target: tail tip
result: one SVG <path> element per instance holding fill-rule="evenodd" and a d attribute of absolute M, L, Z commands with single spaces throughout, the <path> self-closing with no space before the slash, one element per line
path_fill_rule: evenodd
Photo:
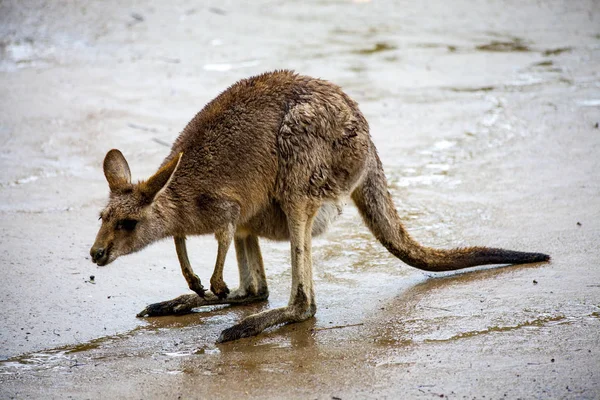
<path fill-rule="evenodd" d="M 537 253 L 535 259 L 536 257 L 536 261 L 542 262 L 546 262 L 551 260 L 551 256 L 543 253 Z"/>

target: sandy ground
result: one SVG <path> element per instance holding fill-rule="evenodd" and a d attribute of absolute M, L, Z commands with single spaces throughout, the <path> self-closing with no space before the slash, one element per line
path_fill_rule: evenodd
<path fill-rule="evenodd" d="M 457 398 L 600 398 L 600 3 L 593 1 L 405 1 L 211 2 L 174 1 L 148 3 L 125 0 L 96 2 L 0 1 L 0 342 L 0 398 Z M 480 270 L 461 274 L 430 275 L 407 267 L 386 252 L 365 229 L 352 205 L 326 236 L 315 241 L 315 278 L 319 309 L 314 319 L 226 345 L 215 345 L 219 332 L 250 313 L 286 304 L 290 282 L 288 244 L 262 243 L 271 293 L 269 302 L 241 307 L 217 307 L 180 317 L 137 319 L 134 315 L 149 303 L 172 298 L 186 291 L 171 241 L 164 241 L 100 269 L 90 262 L 88 252 L 98 227 L 97 216 L 109 193 L 100 166 L 106 150 L 118 146 L 128 157 L 135 180 L 154 173 L 180 130 L 204 104 L 238 78 L 277 68 L 289 68 L 336 82 L 361 104 L 380 152 L 397 207 L 414 236 L 426 244 L 443 247 L 480 244 L 551 253 L 552 263 Z M 189 252 L 196 270 L 207 282 L 217 250 L 213 238 L 192 238 Z M 237 283 L 236 263 L 230 253 L 225 276 L 231 288 Z"/>

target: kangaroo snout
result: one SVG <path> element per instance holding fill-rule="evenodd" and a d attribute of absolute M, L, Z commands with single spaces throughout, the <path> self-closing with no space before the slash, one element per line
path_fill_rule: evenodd
<path fill-rule="evenodd" d="M 90 254 L 92 258 L 92 262 L 96 263 L 97 265 L 101 266 L 106 264 L 108 259 L 108 252 L 105 248 L 101 247 L 98 247 L 94 245 L 90 250 Z"/>

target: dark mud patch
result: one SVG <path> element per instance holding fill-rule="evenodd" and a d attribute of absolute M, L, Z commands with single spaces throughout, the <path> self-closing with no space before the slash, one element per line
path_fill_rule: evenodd
<path fill-rule="evenodd" d="M 476 50 L 480 51 L 493 52 L 528 52 L 532 51 L 530 47 L 520 38 L 514 38 L 509 41 L 500 41 L 494 40 L 489 43 L 476 46 Z"/>
<path fill-rule="evenodd" d="M 359 36 L 367 38 L 372 38 L 378 35 L 394 32 L 396 28 L 391 28 L 383 26 L 379 26 L 377 27 L 370 27 L 367 29 L 363 29 L 359 28 L 355 29 L 347 29 L 338 27 L 331 29 L 329 33 L 333 35 Z"/>
<path fill-rule="evenodd" d="M 547 61 L 543 61 L 532 64 L 533 67 L 549 67 L 554 65 L 553 61 L 549 60 L 545 60 Z"/>
<path fill-rule="evenodd" d="M 494 86 L 484 86 L 480 87 L 448 87 L 443 89 L 448 90 L 453 92 L 464 93 L 466 93 L 489 92 L 494 90 L 497 88 Z"/>
<path fill-rule="evenodd" d="M 453 45 L 449 45 L 438 43 L 419 43 L 415 46 L 418 48 L 431 49 L 447 49 L 448 52 L 456 52 L 458 49 L 458 47 Z"/>
<path fill-rule="evenodd" d="M 549 49 L 542 52 L 543 55 L 546 56 L 557 55 L 568 52 L 570 52 L 574 49 L 571 47 L 563 47 L 561 48 Z"/>
<path fill-rule="evenodd" d="M 530 68 L 537 71 L 552 72 L 561 72 L 564 70 L 560 67 L 556 66 L 552 60 L 544 60 L 546 61 L 537 62 L 530 65 Z"/>
<path fill-rule="evenodd" d="M 397 49 L 397 46 L 395 46 L 391 44 L 383 42 L 377 42 L 379 43 L 375 43 L 372 47 L 360 49 L 352 51 L 353 54 L 366 55 L 370 55 L 380 53 Z"/>

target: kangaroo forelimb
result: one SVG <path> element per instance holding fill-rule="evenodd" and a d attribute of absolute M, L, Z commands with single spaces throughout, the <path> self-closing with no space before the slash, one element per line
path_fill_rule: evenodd
<path fill-rule="evenodd" d="M 174 240 L 177 254 L 180 264 L 182 272 L 187 282 L 190 289 L 197 293 L 198 296 L 203 297 L 205 296 L 205 290 L 201 283 L 200 279 L 194 272 L 192 268 L 188 258 L 186 246 L 185 237 L 178 236 L 174 238 Z"/>
<path fill-rule="evenodd" d="M 215 236 L 218 242 L 218 247 L 216 263 L 212 276 L 210 280 L 211 286 L 211 290 L 218 298 L 225 298 L 230 292 L 226 284 L 223 279 L 223 270 L 227 252 L 233 239 L 235 228 L 231 223 L 226 228 L 215 233 Z"/>

